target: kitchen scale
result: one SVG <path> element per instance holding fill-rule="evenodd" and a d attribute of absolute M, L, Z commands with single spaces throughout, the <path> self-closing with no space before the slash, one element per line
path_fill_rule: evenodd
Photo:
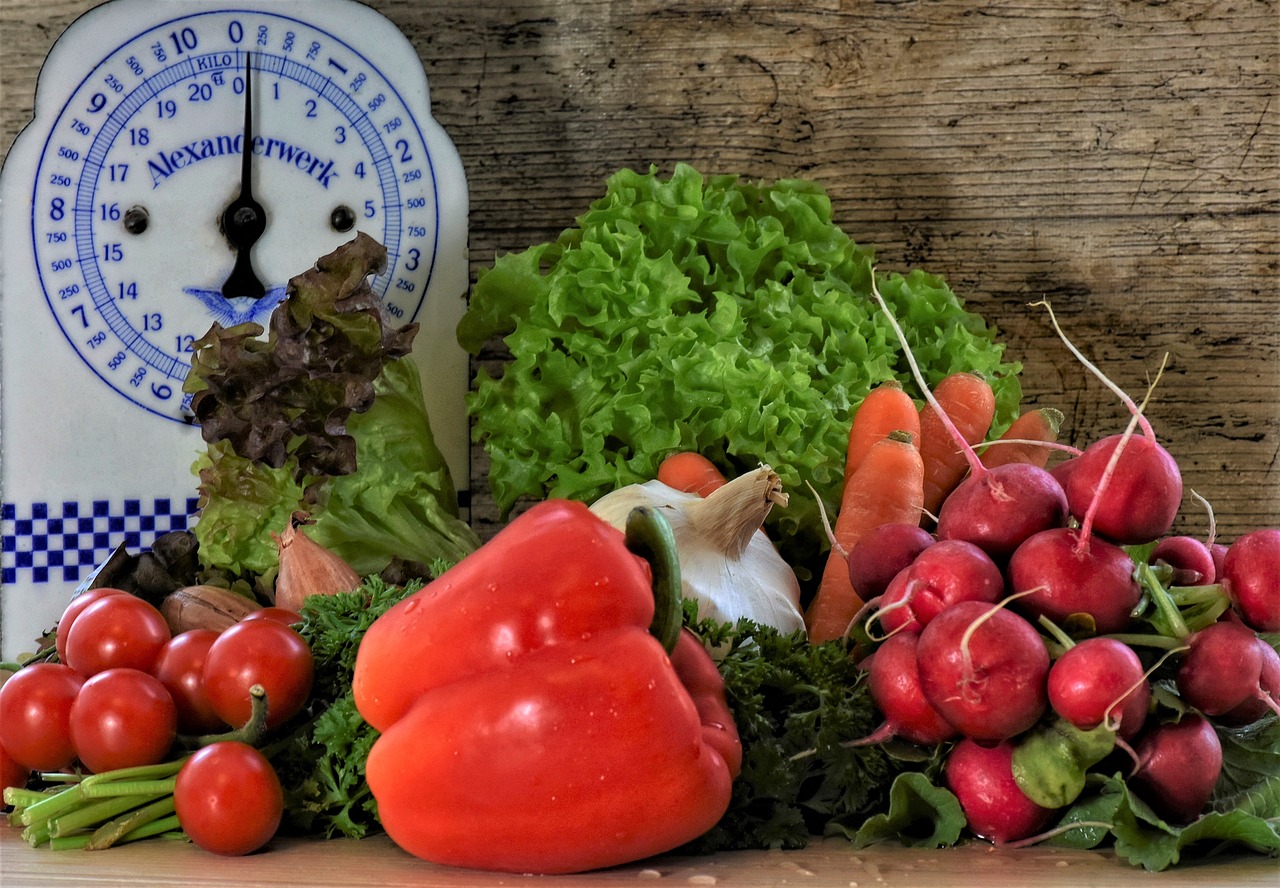
<path fill-rule="evenodd" d="M 289 279 L 362 231 L 387 248 L 387 269 L 370 282 L 393 325 L 420 323 L 414 350 L 433 430 L 466 507 L 469 483 L 469 439 L 466 419 L 467 357 L 454 338 L 467 290 L 467 193 L 464 171 L 453 143 L 431 116 L 427 78 L 414 47 L 389 19 L 353 0 L 109 0 L 74 21 L 51 49 L 38 78 L 34 118 L 16 139 L 0 174 L 0 530 L 0 639 L 5 659 L 34 649 L 36 637 L 55 623 L 77 583 L 120 544 L 138 552 L 162 533 L 189 526 L 198 486 L 191 467 L 204 446 L 182 389 L 193 342 L 216 323 L 265 322 Z"/>

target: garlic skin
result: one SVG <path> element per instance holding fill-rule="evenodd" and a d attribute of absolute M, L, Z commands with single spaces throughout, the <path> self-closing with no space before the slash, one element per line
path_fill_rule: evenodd
<path fill-rule="evenodd" d="M 317 594 L 330 595 L 354 590 L 362 583 L 359 575 L 340 556 L 312 540 L 291 520 L 281 534 L 271 534 L 277 543 L 279 555 L 279 571 L 275 584 L 275 605 L 300 613 L 304 598 Z"/>
<path fill-rule="evenodd" d="M 622 487 L 603 496 L 590 507 L 593 514 L 622 531 L 629 513 L 639 505 L 658 508 L 672 527 L 681 572 L 682 594 L 697 601 L 699 617 L 731 622 L 743 617 L 786 633 L 805 630 L 804 619 L 799 606 L 800 586 L 795 574 L 760 527 L 773 505 L 785 506 L 788 498 L 781 488 L 780 479 L 770 466 L 762 466 L 729 482 L 705 498 L 677 490 L 657 480 Z"/>

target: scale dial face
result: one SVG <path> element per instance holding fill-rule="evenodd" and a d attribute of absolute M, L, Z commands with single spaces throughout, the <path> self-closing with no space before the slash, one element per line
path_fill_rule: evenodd
<path fill-rule="evenodd" d="M 435 261 L 440 217 L 435 172 L 413 100 L 375 60 L 331 29 L 257 3 L 242 8 L 183 5 L 186 14 L 160 15 L 129 33 L 103 39 L 104 56 L 84 60 L 84 79 L 71 85 L 38 159 L 31 195 L 31 240 L 39 283 L 59 327 L 80 358 L 114 392 L 153 414 L 190 422 L 189 397 L 181 393 L 193 344 L 213 323 L 265 322 L 289 279 L 362 230 L 388 248 L 387 270 L 371 282 L 393 324 L 412 322 L 421 309 Z M 241 192 L 248 99 L 251 111 L 248 146 L 254 196 L 265 212 L 266 228 L 251 249 L 252 265 L 267 294 L 259 299 L 223 292 L 237 255 L 222 214 Z"/>

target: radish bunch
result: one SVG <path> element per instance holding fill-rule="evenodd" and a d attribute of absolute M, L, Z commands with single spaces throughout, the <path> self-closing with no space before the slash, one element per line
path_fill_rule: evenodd
<path fill-rule="evenodd" d="M 860 629 L 871 696 L 885 717 L 883 727 L 855 744 L 898 739 L 938 747 L 944 754 L 943 779 L 958 799 L 974 834 L 1001 843 L 1030 840 L 1084 792 L 1087 774 L 1120 775 L 1135 794 L 1169 823 L 1187 824 L 1203 813 L 1222 772 L 1223 751 L 1218 733 L 1280 714 L 1280 655 L 1259 633 L 1280 632 L 1280 528 L 1247 532 L 1230 545 L 1170 534 L 1184 498 L 1181 473 L 1137 405 L 1062 337 L 1070 350 L 1124 400 L 1132 416 L 1125 431 L 1100 439 L 1047 471 L 1010 473 L 984 467 L 960 435 L 956 445 L 970 456 L 970 475 L 943 501 L 934 535 L 924 540 L 894 528 L 883 540 L 911 540 L 885 557 L 851 552 L 850 575 L 856 584 L 873 567 L 881 573 Z M 924 396 L 938 408 L 918 373 Z"/>

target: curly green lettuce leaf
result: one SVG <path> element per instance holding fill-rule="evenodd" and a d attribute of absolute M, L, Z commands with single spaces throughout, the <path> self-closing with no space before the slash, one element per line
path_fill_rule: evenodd
<path fill-rule="evenodd" d="M 477 280 L 457 336 L 473 354 L 494 337 L 502 337 L 511 358 L 496 377 L 482 371 L 467 401 L 475 441 L 483 443 L 491 459 L 489 480 L 498 508 L 507 514 L 521 498 L 563 497 L 591 501 L 616 487 L 653 478 L 661 458 L 678 449 L 703 452 L 731 477 L 766 462 L 778 470 L 792 501 L 769 516 L 785 556 L 803 570 L 827 544 L 817 503 L 807 485 L 821 492 L 830 512 L 836 504 L 852 412 L 875 384 L 894 377 L 910 385 L 910 371 L 890 327 L 871 297 L 872 253 L 852 242 L 833 222 L 830 200 L 818 185 L 796 179 L 761 185 L 726 176 L 705 177 L 681 164 L 668 180 L 623 169 L 608 180 L 606 194 L 554 241 L 500 257 Z M 993 330 L 933 274 L 877 275 L 878 287 L 900 321 L 930 384 L 958 369 L 988 377 L 997 392 L 996 434 L 1013 419 L 1020 399 L 1019 365 L 1005 362 Z"/>

